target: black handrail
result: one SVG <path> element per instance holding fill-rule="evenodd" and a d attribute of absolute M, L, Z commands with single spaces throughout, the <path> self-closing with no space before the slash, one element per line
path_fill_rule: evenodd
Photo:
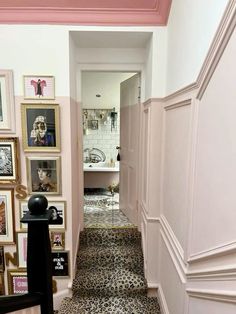
<path fill-rule="evenodd" d="M 53 303 L 52 280 L 52 266 L 51 247 L 49 235 L 49 227 L 48 227 L 52 213 L 51 209 L 47 210 L 48 202 L 45 196 L 41 195 L 33 195 L 28 202 L 29 211 L 21 220 L 22 223 L 27 223 L 28 225 L 27 263 L 28 293 L 21 295 L 4 296 L 0 298 L 0 314 L 7 313 L 14 307 L 14 311 L 37 305 L 41 305 L 41 314 L 53 314 Z"/>
<path fill-rule="evenodd" d="M 40 305 L 42 301 L 42 296 L 39 294 L 32 294 L 26 293 L 28 294 L 17 295 L 1 296 L 0 299 L 0 314 L 10 313 L 11 312 L 35 306 Z"/>

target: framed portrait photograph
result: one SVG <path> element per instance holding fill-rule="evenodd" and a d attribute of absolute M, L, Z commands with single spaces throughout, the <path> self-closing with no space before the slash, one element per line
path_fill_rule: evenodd
<path fill-rule="evenodd" d="M 1 136 L 0 141 L 0 184 L 8 183 L 15 184 L 19 182 L 19 168 L 18 155 L 19 157 L 18 150 L 18 138 L 2 138 Z"/>
<path fill-rule="evenodd" d="M 22 128 L 23 147 L 25 152 L 59 152 L 60 150 L 59 113 L 59 104 L 21 104 Z"/>
<path fill-rule="evenodd" d="M 25 75 L 23 76 L 24 86 L 24 98 L 27 99 L 45 99 L 47 100 L 51 99 L 55 99 L 55 79 L 53 76 L 29 75 Z"/>
<path fill-rule="evenodd" d="M 61 231 L 51 231 L 51 246 L 52 250 L 64 250 L 65 248 L 65 233 Z"/>
<path fill-rule="evenodd" d="M 52 251 L 52 275 L 58 277 L 69 277 L 69 251 Z"/>
<path fill-rule="evenodd" d="M 5 295 L 5 291 L 4 278 L 4 273 L 0 273 L 0 295 Z"/>
<path fill-rule="evenodd" d="M 14 210 L 14 189 L 8 188 L 10 189 L 0 189 L 0 244 L 14 244 L 15 233 L 14 224 L 14 214 L 13 216 Z"/>
<path fill-rule="evenodd" d="M 14 133 L 15 129 L 15 117 L 14 103 L 13 82 L 13 74 L 12 70 L 0 70 L 0 132 L 3 133 Z"/>
<path fill-rule="evenodd" d="M 56 210 L 56 214 L 54 214 L 55 210 L 53 210 L 53 216 L 49 225 L 49 230 L 62 231 L 66 229 L 66 201 L 49 201 L 48 204 L 48 208 L 53 207 L 54 207 L 58 210 Z M 19 213 L 20 220 L 28 211 L 28 201 L 21 201 L 20 204 L 20 215 Z M 27 230 L 27 224 L 21 223 L 20 221 L 20 229 L 23 231 Z"/>
<path fill-rule="evenodd" d="M 38 194 L 55 195 L 59 195 L 61 192 L 61 184 L 60 161 L 60 157 L 26 157 L 27 169 L 27 174 L 28 190 L 29 194 Z"/>
<path fill-rule="evenodd" d="M 4 247 L 2 246 L 0 246 L 0 272 L 4 272 L 5 268 L 4 255 Z"/>
<path fill-rule="evenodd" d="M 21 268 L 26 268 L 27 266 L 27 241 L 28 237 L 27 236 L 27 232 L 17 232 L 16 238 L 17 246 L 17 255 L 18 267 Z"/>
<path fill-rule="evenodd" d="M 8 278 L 8 293 L 11 294 L 23 294 L 28 292 L 28 285 L 27 274 L 26 270 L 13 269 L 9 269 L 7 274 Z"/>

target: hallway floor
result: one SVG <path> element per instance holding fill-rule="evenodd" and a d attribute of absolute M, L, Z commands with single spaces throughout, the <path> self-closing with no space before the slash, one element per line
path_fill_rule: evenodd
<path fill-rule="evenodd" d="M 90 191 L 86 190 L 84 196 L 84 220 L 86 228 L 105 228 L 134 227 L 134 226 L 119 208 L 119 193 L 114 193 L 114 197 L 110 192 L 106 190 L 98 189 L 100 190 L 92 190 Z"/>

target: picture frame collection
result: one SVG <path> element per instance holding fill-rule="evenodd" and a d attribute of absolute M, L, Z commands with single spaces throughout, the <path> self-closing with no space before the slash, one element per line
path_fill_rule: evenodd
<path fill-rule="evenodd" d="M 19 215 L 15 215 L 14 188 L 21 183 L 20 154 L 20 142 L 18 137 L 11 137 L 7 134 L 15 133 L 15 117 L 13 83 L 13 71 L 9 70 L 0 70 L 0 191 L 0 295 L 5 294 L 6 290 L 4 279 L 5 264 L 4 259 L 4 246 L 9 245 L 16 245 L 17 257 L 17 269 L 7 269 L 8 294 L 27 293 L 27 274 L 26 270 L 27 250 L 27 226 L 20 221 L 28 210 L 27 202 L 30 196 L 34 194 L 44 194 L 48 199 L 48 207 L 53 206 L 56 210 L 49 228 L 50 234 L 52 253 L 53 276 L 63 278 L 69 277 L 69 251 L 65 251 L 66 209 L 66 201 L 62 200 L 55 201 L 50 200 L 50 196 L 58 196 L 62 194 L 61 171 L 61 156 L 57 153 L 61 153 L 60 126 L 60 108 L 59 104 L 53 102 L 47 103 L 41 100 L 55 100 L 55 77 L 47 75 L 23 75 L 24 99 L 28 101 L 21 104 L 22 140 L 22 145 L 25 156 L 26 164 L 27 190 L 27 198 L 19 200 Z M 15 224 L 20 227 L 15 231 Z M 20 220 L 16 223 L 15 217 Z M 29 104 L 28 100 L 32 100 Z"/>

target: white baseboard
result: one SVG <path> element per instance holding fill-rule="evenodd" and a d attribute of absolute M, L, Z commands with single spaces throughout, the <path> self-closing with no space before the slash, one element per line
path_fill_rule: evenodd
<path fill-rule="evenodd" d="M 170 312 L 169 312 L 167 304 L 164 293 L 162 289 L 161 285 L 158 285 L 158 297 L 160 304 L 161 309 L 161 313 L 166 314 L 170 314 Z"/>
<path fill-rule="evenodd" d="M 67 288 L 69 289 L 65 289 L 58 292 L 53 295 L 53 304 L 54 310 L 58 310 L 62 301 L 65 297 L 70 297 L 72 296 L 72 292 L 71 289 Z"/>

